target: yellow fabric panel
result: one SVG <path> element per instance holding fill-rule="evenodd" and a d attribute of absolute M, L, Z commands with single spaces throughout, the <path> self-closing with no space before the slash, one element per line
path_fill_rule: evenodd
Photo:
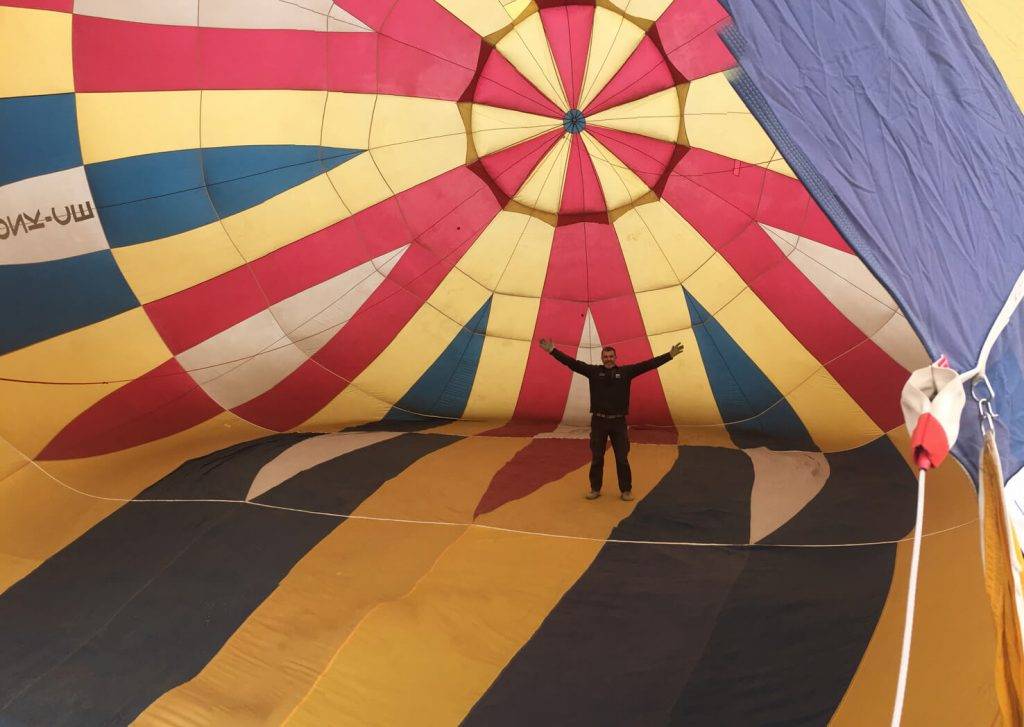
<path fill-rule="evenodd" d="M 111 249 L 113 255 L 131 288 L 143 304 L 185 289 L 240 266 L 245 263 L 219 221 L 155 241 Z"/>
<path fill-rule="evenodd" d="M 527 207 L 551 213 L 558 213 L 568 164 L 570 144 L 569 134 L 562 136 L 552 149 L 544 156 L 518 191 L 513 199 Z"/>
<path fill-rule="evenodd" d="M 652 336 L 665 334 L 672 335 L 680 335 L 690 330 L 691 322 L 682 287 L 677 285 L 668 287 L 637 293 L 636 299 L 648 335 Z"/>
<path fill-rule="evenodd" d="M 647 136 L 675 143 L 680 136 L 680 117 L 682 113 L 678 88 L 669 88 L 637 100 L 599 112 L 588 118 L 587 122 L 640 135 Z"/>
<path fill-rule="evenodd" d="M 470 529 L 450 546 L 409 593 L 397 601 L 380 605 L 359 624 L 307 697 L 291 715 L 289 725 L 356 724 L 458 724 L 596 556 L 603 543 Z M 636 503 L 611 502 L 600 508 L 581 497 L 586 488 L 586 468 L 581 468 L 566 477 L 480 518 L 483 523 L 542 532 L 563 532 L 603 539 Z M 631 454 L 634 476 L 634 493 L 640 501 L 676 462 L 676 448 L 636 445 Z"/>
<path fill-rule="evenodd" d="M 629 15 L 647 20 L 653 21 L 657 20 L 672 3 L 674 0 L 609 0 L 610 3 Z"/>
<path fill-rule="evenodd" d="M 328 94 L 326 107 L 324 111 L 322 134 L 319 143 L 327 147 L 365 149 L 369 147 L 370 127 L 377 99 L 376 95 L 336 92 L 332 92 Z"/>
<path fill-rule="evenodd" d="M 490 292 L 456 268 L 450 272 L 426 302 L 377 358 L 355 378 L 354 384 L 373 396 L 387 402 L 398 402 L 441 354 L 486 301 Z"/>
<path fill-rule="evenodd" d="M 301 559 L 273 593 L 248 618 L 195 678 L 165 694 L 138 717 L 138 725 L 197 724 L 281 724 L 304 696 L 352 632 L 369 615 L 409 593 L 437 559 L 464 532 L 465 528 L 354 520 L 345 521 Z M 494 473 L 525 444 L 525 440 L 483 438 L 461 441 L 423 458 L 379 489 L 356 509 L 355 515 L 458 522 L 468 521 Z M 338 724 L 342 715 L 334 715 L 325 724 Z"/>
<path fill-rule="evenodd" d="M 74 91 L 72 56 L 72 14 L 31 9 L 0 7 L 0 98 L 65 93 Z"/>
<path fill-rule="evenodd" d="M 132 156 L 201 147 L 200 134 L 201 91 L 162 91 L 157 92 L 107 93 L 81 93 L 76 95 L 77 115 L 83 161 L 87 164 Z"/>
<path fill-rule="evenodd" d="M 983 505 L 982 530 L 984 578 L 995 629 L 995 689 L 1005 727 L 1024 727 L 1024 646 L 1022 642 L 1022 598 L 1020 576 L 1022 569 L 1020 545 L 1007 513 L 1004 492 L 1004 478 L 994 433 L 990 432 L 985 435 L 981 461 L 980 475 Z"/>
<path fill-rule="evenodd" d="M 924 526 L 914 626 L 903 725 L 997 725 L 998 706 L 991 676 L 994 659 L 994 635 L 982 579 L 976 504 L 973 484 L 958 462 L 951 458 L 939 468 L 929 472 L 926 486 Z M 904 624 L 912 543 L 908 541 L 899 543 L 890 590 L 872 637 L 844 696 L 830 723 L 834 727 L 852 727 L 890 723 L 893 708 Z M 902 426 L 887 435 L 907 460 L 910 439 Z M 966 680 L 966 675 L 982 675 L 986 681 Z"/>
<path fill-rule="evenodd" d="M 639 44 L 644 36 L 644 31 L 621 15 L 598 5 L 595 10 L 590 44 L 582 87 L 579 108 L 584 109 L 619 70 Z"/>
<path fill-rule="evenodd" d="M 354 385 L 349 384 L 345 389 L 322 409 L 295 430 L 322 432 L 336 431 L 339 427 L 379 421 L 390 411 L 392 402 L 383 401 Z"/>
<path fill-rule="evenodd" d="M 692 328 L 684 331 L 651 335 L 649 339 L 653 351 L 667 351 L 677 342 L 684 344 L 684 352 L 659 371 L 660 380 L 674 421 L 686 425 L 722 425 L 722 420 L 702 360 L 699 347 Z M 726 431 L 717 427 L 709 428 L 708 434 L 721 434 L 725 442 L 731 441 Z M 681 289 L 678 294 L 678 301 L 685 311 L 685 302 Z"/>
<path fill-rule="evenodd" d="M 442 6 L 480 36 L 488 36 L 506 27 L 521 11 L 525 4 L 519 3 L 501 4 L 496 0 L 437 0 L 438 4 Z"/>
<path fill-rule="evenodd" d="M 874 425 L 847 393 L 785 327 L 753 292 L 746 289 L 713 316 L 783 395 L 787 397 L 814 441 L 825 451 L 843 450 L 864 442 L 863 438 Z M 692 292 L 700 300 L 699 291 Z M 835 420 L 843 421 L 839 428 Z"/>
<path fill-rule="evenodd" d="M 472 104 L 471 121 L 473 142 L 478 156 L 484 156 L 519 143 L 542 135 L 554 129 L 563 127 L 561 120 L 511 109 L 506 109 L 480 104 Z"/>
<path fill-rule="evenodd" d="M 687 138 L 690 146 L 756 165 L 767 166 L 774 162 L 773 170 L 795 176 L 781 160 L 774 144 L 734 90 L 728 80 L 725 73 L 718 73 L 690 82 L 685 101 L 684 115 Z"/>
<path fill-rule="evenodd" d="M 497 50 L 528 80 L 550 100 L 566 112 L 569 108 L 566 95 L 562 87 L 560 77 L 552 57 L 539 13 L 534 13 L 517 24 L 496 45 Z"/>
<path fill-rule="evenodd" d="M 555 229 L 545 222 L 530 215 L 519 215 L 527 219 L 526 225 L 495 289 L 498 293 L 535 298 L 540 298 L 543 288 Z M 509 211 L 510 215 L 517 215 Z"/>
<path fill-rule="evenodd" d="M 590 155 L 596 171 L 608 209 L 616 209 L 632 203 L 651 192 L 650 188 L 620 160 L 590 134 L 585 132 L 580 135 Z"/>
<path fill-rule="evenodd" d="M 616 220 L 615 225 L 624 247 L 635 244 L 654 245 L 667 260 L 677 281 L 686 282 L 689 277 L 715 255 L 713 248 L 671 205 L 660 199 L 655 202 L 638 206 Z M 628 243 L 623 239 L 628 237 Z"/>
<path fill-rule="evenodd" d="M 325 173 L 321 174 L 266 201 L 222 220 L 225 229 L 234 245 L 246 260 L 252 261 L 286 245 L 327 227 L 349 216 L 348 212 Z"/>
<path fill-rule="evenodd" d="M 4 479 L 25 466 L 30 465 L 30 460 L 4 439 L 0 438 L 0 488 Z"/>
<path fill-rule="evenodd" d="M 487 335 L 484 340 L 477 372 L 464 414 L 464 418 L 481 420 L 486 419 L 502 421 L 511 417 L 516 406 L 530 351 L 540 303 L 539 299 L 495 294 L 492 300 L 488 321 Z"/>
<path fill-rule="evenodd" d="M 788 392 L 787 399 L 804 424 L 815 443 L 825 452 L 844 451 L 864 445 L 878 438 L 883 432 L 826 369 L 821 368 L 794 390 Z"/>
<path fill-rule="evenodd" d="M 639 292 L 656 291 L 680 285 L 681 281 L 669 261 L 667 254 L 653 233 L 655 229 L 648 225 L 641 211 L 655 204 L 639 206 L 626 212 L 613 222 L 634 289 Z"/>
<path fill-rule="evenodd" d="M 683 285 L 695 295 L 706 309 L 713 314 L 722 308 L 747 288 L 746 284 L 743 280 L 720 254 L 715 253 L 683 281 Z"/>
<path fill-rule="evenodd" d="M 182 461 L 265 435 L 267 431 L 246 424 L 230 413 L 223 414 L 184 432 L 124 451 L 87 459 L 47 462 L 23 468 L 0 483 L 0 593 L 5 590 L 40 564 L 61 550 L 122 505 L 119 500 L 102 500 L 75 492 L 61 485 L 54 478 L 82 492 L 105 497 L 130 499 L 165 475 L 177 468 Z M 38 405 L 44 405 L 42 397 L 37 397 Z"/>
<path fill-rule="evenodd" d="M 401 191 L 397 189 L 393 192 L 384 179 L 370 154 L 361 154 L 328 171 L 328 177 L 349 213 L 353 215 L 382 201 Z"/>
<path fill-rule="evenodd" d="M 393 193 L 406 189 L 465 163 L 466 155 L 466 134 L 465 125 L 456 103 L 437 100 L 381 95 L 377 100 L 373 115 L 370 137 L 372 158 Z"/>
<path fill-rule="evenodd" d="M 1008 86 L 1019 107 L 1024 111 L 1024 17 L 1019 0 L 961 0 L 978 33 Z"/>
<path fill-rule="evenodd" d="M 70 421 L 101 398 L 122 386 L 121 382 L 134 379 L 168 360 L 171 354 L 141 308 L 136 308 L 102 321 L 32 345 L 0 357 L 0 377 L 30 381 L 79 382 L 115 382 L 78 385 L 56 385 L 0 381 L 0 434 L 25 455 L 34 456 Z"/>
<path fill-rule="evenodd" d="M 210 147 L 256 145 L 319 145 L 325 114 L 326 93 L 314 91 L 280 90 L 207 90 L 202 93 L 202 147 Z"/>
<path fill-rule="evenodd" d="M 521 291 L 527 289 L 522 295 L 539 295 L 542 288 L 547 259 L 553 235 L 553 228 L 531 216 L 502 209 L 485 229 L 458 263 L 458 269 L 487 289 L 493 291 L 500 287 L 506 291 L 510 287 Z M 535 254 L 528 260 L 519 260 L 508 281 L 509 267 L 517 252 L 524 246 L 536 252 L 543 252 L 543 257 Z M 537 264 L 542 266 L 538 271 Z"/>

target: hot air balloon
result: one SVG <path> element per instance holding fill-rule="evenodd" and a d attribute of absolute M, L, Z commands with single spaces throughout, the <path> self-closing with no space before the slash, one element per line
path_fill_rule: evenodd
<path fill-rule="evenodd" d="M 955 408 L 940 445 L 955 455 L 928 473 L 928 500 L 915 491 L 922 411 L 908 431 L 900 396 L 915 370 L 970 371 L 1008 475 L 1022 465 L 1024 328 L 1009 306 L 1024 265 L 1020 27 L 999 0 L 922 7 L 910 1 L 805 4 L 790 0 L 138 0 L 0 0 L 0 722 L 19 724 L 857 724 L 1020 724 L 1019 552 L 985 477 L 977 407 Z M 635 502 L 584 500 L 590 455 L 588 382 L 536 345 L 540 337 L 589 364 L 610 344 L 624 363 L 648 359 L 683 341 L 685 353 L 633 383 L 629 416 Z"/>

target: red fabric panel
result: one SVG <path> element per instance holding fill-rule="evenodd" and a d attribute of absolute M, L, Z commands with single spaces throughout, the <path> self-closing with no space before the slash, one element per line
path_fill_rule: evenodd
<path fill-rule="evenodd" d="M 904 423 L 900 405 L 902 390 L 909 373 L 871 340 L 867 340 L 825 367 L 884 432 Z"/>
<path fill-rule="evenodd" d="M 376 93 L 378 86 L 378 35 L 374 33 L 360 32 L 350 33 L 327 33 L 327 88 L 332 91 L 340 91 L 354 93 Z M 389 85 L 398 88 L 402 88 L 400 69 L 388 70 Z M 406 83 L 410 89 L 415 88 L 415 83 L 411 81 Z M 396 92 L 400 95 L 412 95 Z"/>
<path fill-rule="evenodd" d="M 821 362 L 881 429 L 890 429 L 900 423 L 899 396 L 907 372 L 851 323 L 784 255 L 757 223 L 761 221 L 793 231 L 806 229 L 805 218 L 816 226 L 821 221 L 808 213 L 808 194 L 800 183 L 779 182 L 782 175 L 749 165 L 734 166 L 732 171 L 723 170 L 730 160 L 694 148 L 681 161 L 666 185 L 664 197 L 726 260 L 804 347 Z M 764 190 L 770 191 L 770 199 L 761 195 Z M 788 193 L 794 200 L 783 199 Z"/>
<path fill-rule="evenodd" d="M 202 89 L 273 89 L 322 90 L 327 87 L 326 56 L 327 33 L 302 30 L 201 28 L 199 32 L 202 79 Z"/>
<path fill-rule="evenodd" d="M 384 281 L 336 336 L 314 356 L 315 361 L 305 364 L 274 388 L 237 409 L 238 414 L 255 423 L 279 430 L 291 428 L 312 416 L 336 396 L 378 356 L 410 320 L 494 217 L 500 209 L 489 188 L 471 171 L 461 167 L 403 193 L 392 200 L 389 215 L 404 221 L 404 226 L 393 225 L 390 232 L 399 238 L 376 243 L 393 249 L 412 240 L 412 245 Z M 361 234 L 373 235 L 373 228 L 364 228 Z M 368 216 L 369 221 L 384 218 Z"/>
<path fill-rule="evenodd" d="M 593 114 L 649 95 L 673 86 L 680 80 L 674 77 L 661 52 L 650 37 L 645 37 L 617 73 L 591 102 L 585 110 L 586 114 Z"/>
<path fill-rule="evenodd" d="M 498 107 L 514 109 L 530 113 L 562 118 L 563 113 L 512 66 L 510 62 L 499 53 L 495 51 L 489 53 L 471 96 L 475 102 Z"/>
<path fill-rule="evenodd" d="M 476 508 L 473 519 L 492 511 L 507 503 L 530 495 L 541 487 L 564 477 L 573 471 L 588 464 L 592 460 L 588 439 L 563 439 L 545 438 L 532 440 L 496 473 Z"/>
<path fill-rule="evenodd" d="M 267 308 L 267 300 L 248 267 L 242 266 L 170 296 L 148 303 L 144 307 L 150 319 L 172 352 L 176 354 L 182 352 Z"/>
<path fill-rule="evenodd" d="M 604 145 L 624 164 L 646 184 L 654 190 L 665 173 L 676 149 L 676 145 L 669 142 L 594 125 L 586 127 L 588 131 Z"/>
<path fill-rule="evenodd" d="M 0 0 L 0 6 L 14 7 L 47 10 L 69 13 L 73 11 L 74 0 Z"/>
<path fill-rule="evenodd" d="M 579 134 L 572 134 L 571 145 L 560 210 L 560 214 L 577 214 L 599 212 L 605 210 L 606 206 L 599 180 L 591 158 L 582 141 Z"/>
<path fill-rule="evenodd" d="M 488 175 L 503 193 L 511 198 L 516 194 L 544 156 L 564 134 L 564 130 L 560 128 L 481 158 L 480 162 Z"/>
<path fill-rule="evenodd" d="M 576 108 L 579 100 L 589 49 L 595 7 L 591 5 L 568 5 L 561 7 L 544 8 L 540 12 L 546 36 L 559 72 L 563 88 L 572 108 Z"/>
<path fill-rule="evenodd" d="M 398 198 L 393 197 L 254 261 L 249 265 L 271 304 L 276 303 L 392 250 L 397 250 L 412 239 L 400 208 Z"/>
<path fill-rule="evenodd" d="M 398 3 L 397 0 L 334 0 L 334 4 L 346 11 L 371 28 L 379 30 L 384 21 Z"/>
<path fill-rule="evenodd" d="M 94 456 L 121 450 L 175 434 L 206 421 L 222 411 L 221 407 L 208 396 L 183 369 L 176 359 L 172 358 L 141 377 L 123 386 L 105 397 L 74 419 L 36 457 L 41 460 L 67 459 Z"/>
<path fill-rule="evenodd" d="M 382 94 L 398 95 L 449 100 L 456 100 L 462 97 L 473 78 L 474 72 L 473 67 L 457 64 L 381 35 L 379 39 L 378 66 L 379 74 L 377 89 Z M 343 68 L 338 68 L 335 73 L 344 74 Z"/>
<path fill-rule="evenodd" d="M 199 50 L 199 29 L 195 27 L 152 25 L 76 15 L 73 19 L 73 55 L 76 91 L 96 92 L 200 89 Z"/>
<path fill-rule="evenodd" d="M 348 382 L 327 370 L 317 362 L 308 360 L 280 383 L 257 397 L 235 408 L 233 412 L 242 418 L 260 426 L 277 431 L 287 431 L 297 426 L 321 409 L 346 387 Z"/>
<path fill-rule="evenodd" d="M 663 14 L 654 26 L 664 50 L 675 67 L 686 79 L 691 80 L 725 70 L 736 65 L 736 61 L 719 37 L 719 30 L 732 20 L 717 0 L 676 0 Z"/>

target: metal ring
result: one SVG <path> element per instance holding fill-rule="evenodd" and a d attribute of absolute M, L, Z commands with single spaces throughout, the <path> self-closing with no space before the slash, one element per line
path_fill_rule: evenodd
<path fill-rule="evenodd" d="M 995 400 L 996 396 L 992 387 L 985 373 L 982 372 L 973 378 L 971 385 L 971 390 L 972 396 L 976 402 L 988 401 L 990 402 Z M 978 384 L 982 382 L 987 390 L 987 396 L 978 395 Z"/>

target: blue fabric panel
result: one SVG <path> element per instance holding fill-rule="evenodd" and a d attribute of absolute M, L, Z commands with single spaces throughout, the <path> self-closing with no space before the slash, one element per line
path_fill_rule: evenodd
<path fill-rule="evenodd" d="M 82 165 L 74 94 L 53 95 L 0 99 L 0 185 L 45 174 L 77 167 Z"/>
<path fill-rule="evenodd" d="M 845 237 L 897 299 L 934 357 L 946 353 L 957 370 L 972 369 L 984 338 L 1024 263 L 1024 118 L 960 3 L 923 0 L 820 0 L 726 0 L 736 26 L 725 36 L 743 69 L 735 85 L 803 181 Z M 999 430 L 1007 475 L 1019 469 L 1023 461 L 1024 395 L 1020 382 L 1024 350 L 1024 317 L 1018 312 L 988 368 L 998 395 Z M 968 406 L 955 453 L 968 468 L 976 470 L 980 441 L 976 412 Z"/>
<path fill-rule="evenodd" d="M 316 146 L 273 145 L 269 146 L 243 146 L 185 150 L 138 156 L 89 165 L 87 172 L 104 228 L 111 246 L 124 246 L 162 238 L 190 230 L 257 205 L 340 164 L 358 154 L 360 150 L 324 148 Z"/>
<path fill-rule="evenodd" d="M 362 150 L 301 146 L 275 145 L 269 146 L 228 147 L 204 149 L 202 153 L 210 195 L 220 217 L 226 217 L 253 206 L 336 167 L 345 161 L 359 154 Z"/>
<path fill-rule="evenodd" d="M 108 241 L 112 247 L 124 246 L 162 238 L 202 226 L 216 220 L 217 216 L 205 188 L 201 154 L 198 149 L 144 155 L 87 165 L 86 171 Z"/>
<path fill-rule="evenodd" d="M 721 415 L 733 440 L 738 447 L 745 448 L 764 446 L 774 449 L 818 450 L 805 427 L 790 405 L 771 382 L 724 329 L 689 292 L 684 289 L 692 326 L 711 388 Z"/>
<path fill-rule="evenodd" d="M 485 303 L 429 368 L 385 417 L 384 421 L 419 419 L 414 413 L 420 413 L 433 416 L 456 419 L 462 416 L 467 403 L 480 359 L 492 298 L 488 298 Z"/>
<path fill-rule="evenodd" d="M 0 355 L 107 318 L 138 306 L 138 301 L 127 284 L 109 250 L 103 250 L 66 259 L 40 263 L 0 266 L 0 308 L 6 312 L 0 319 Z"/>

